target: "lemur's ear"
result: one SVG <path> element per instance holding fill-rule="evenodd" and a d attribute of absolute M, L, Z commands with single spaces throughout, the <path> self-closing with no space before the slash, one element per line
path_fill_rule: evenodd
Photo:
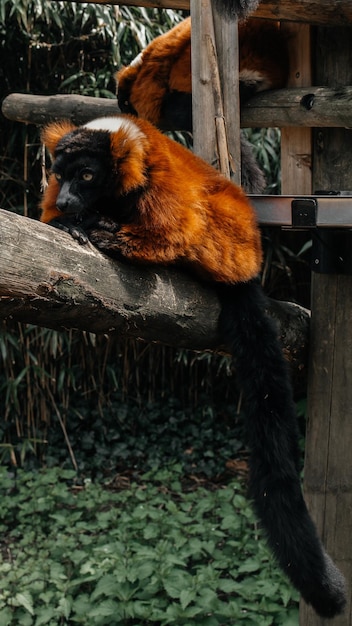
<path fill-rule="evenodd" d="M 54 122 L 44 127 L 41 133 L 41 141 L 45 144 L 51 155 L 53 155 L 56 147 L 59 141 L 63 136 L 77 128 L 70 121 L 64 120 L 59 122 Z"/>

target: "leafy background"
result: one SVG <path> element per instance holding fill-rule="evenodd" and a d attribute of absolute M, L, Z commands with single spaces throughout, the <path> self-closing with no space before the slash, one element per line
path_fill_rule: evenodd
<path fill-rule="evenodd" d="M 227 359 L 130 341 L 118 336 L 100 336 L 74 331 L 63 333 L 5 320 L 0 326 L 0 456 L 1 460 L 0 625 L 39 626 L 43 624 L 131 625 L 164 624 L 217 626 L 238 623 L 247 626 L 292 626 L 298 622 L 297 596 L 273 562 L 246 498 L 247 455 L 242 428 L 241 401 Z M 185 15 L 176 11 L 35 0 L 2 0 L 0 7 L 0 98 L 14 91 L 40 94 L 69 93 L 115 98 L 114 72 L 129 61 L 157 35 L 170 28 Z M 0 118 L 0 207 L 37 219 L 41 176 L 41 148 L 37 128 Z M 265 232 L 266 260 L 263 281 L 269 294 L 307 302 L 304 251 L 276 233 Z M 279 130 L 248 129 L 247 133 L 266 173 L 271 193 L 279 191 Z"/>

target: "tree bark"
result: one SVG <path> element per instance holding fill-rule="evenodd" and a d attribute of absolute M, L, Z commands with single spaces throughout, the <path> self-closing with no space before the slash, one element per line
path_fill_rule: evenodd
<path fill-rule="evenodd" d="M 156 266 L 138 267 L 114 261 L 103 255 L 91 245 L 81 246 L 67 234 L 48 225 L 0 209 L 0 318 L 12 317 L 17 320 L 57 329 L 75 328 L 96 333 L 117 333 L 132 337 L 195 350 L 209 350 L 226 352 L 226 347 L 222 346 L 217 327 L 220 305 L 214 289 L 173 268 L 168 269 Z M 278 322 L 283 348 L 292 368 L 295 389 L 300 393 L 305 388 L 309 317 L 309 312 L 297 305 L 270 301 L 268 311 Z"/>
<path fill-rule="evenodd" d="M 243 108 L 241 115 L 241 127 L 285 127 L 290 126 L 313 127 L 352 127 L 352 86 L 334 88 L 322 87 L 308 87 L 284 89 L 264 92 L 253 97 Z M 79 125 L 101 115 L 113 115 L 119 112 L 117 102 L 113 99 L 96 98 L 87 96 L 73 95 L 63 95 L 47 96 L 13 93 L 5 98 L 2 105 L 2 111 L 5 117 L 11 120 L 41 125 L 53 120 L 68 119 L 73 123 Z"/>

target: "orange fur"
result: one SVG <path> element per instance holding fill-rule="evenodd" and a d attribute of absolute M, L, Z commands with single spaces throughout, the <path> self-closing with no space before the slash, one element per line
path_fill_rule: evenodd
<path fill-rule="evenodd" d="M 53 175 L 50 175 L 48 182 L 48 185 L 45 191 L 40 204 L 41 212 L 42 210 L 40 220 L 43 222 L 48 223 L 61 215 L 60 211 L 56 207 L 56 199 L 58 195 L 59 191 L 59 185 L 56 179 Z"/>
<path fill-rule="evenodd" d="M 50 153 L 53 155 L 57 144 L 61 137 L 66 134 L 70 132 L 76 128 L 70 121 L 66 120 L 61 121 L 52 123 L 43 129 L 41 135 L 41 140 L 46 146 Z"/>
<path fill-rule="evenodd" d="M 230 283 L 247 281 L 256 276 L 260 268 L 262 258 L 260 236 L 253 209 L 242 189 L 221 176 L 216 170 L 178 143 L 166 137 L 145 120 L 122 115 L 115 117 L 131 121 L 133 132 L 125 125 L 110 135 L 111 152 L 116 170 L 116 184 L 112 192 L 116 199 L 116 215 L 109 216 L 118 222 L 119 203 L 130 191 L 142 189 L 136 201 L 137 215 L 132 223 L 122 224 L 119 230 L 111 235 L 111 249 L 115 246 L 120 253 L 130 260 L 145 263 L 157 263 L 168 264 L 178 262 L 189 265 L 205 277 Z M 47 222 L 61 214 L 55 209 L 58 190 L 57 181 L 52 176 L 41 204 L 42 212 L 41 221 Z M 53 146 L 58 139 L 56 128 L 49 127 L 44 133 L 44 137 L 50 137 Z M 91 241 L 101 236 L 101 231 L 92 231 Z M 100 210 L 104 216 L 104 205 Z"/>
<path fill-rule="evenodd" d="M 166 94 L 173 91 L 191 93 L 191 19 L 187 18 L 166 33 L 153 40 L 142 52 L 140 63 L 123 68 L 116 73 L 117 88 L 139 115 L 158 126 L 162 103 Z M 239 63 L 240 79 L 245 80 L 253 75 L 257 76 L 256 91 L 282 87 L 287 83 L 288 69 L 288 57 L 286 41 L 280 33 L 278 23 L 252 19 L 239 24 Z"/>
<path fill-rule="evenodd" d="M 130 102 L 140 116 L 157 125 L 160 115 L 160 110 L 165 92 L 169 89 L 170 79 L 176 85 L 170 88 L 191 92 L 190 25 L 190 20 L 186 19 L 171 30 L 153 40 L 142 53 L 142 65 L 131 65 L 119 71 L 116 75 L 116 80 L 131 96 Z M 176 75 L 174 63 L 178 70 Z"/>
<path fill-rule="evenodd" d="M 59 185 L 56 179 L 53 175 L 50 175 L 47 188 L 42 198 L 40 206 L 42 210 L 41 221 L 48 223 L 61 215 L 60 211 L 56 208 L 56 199 L 59 192 Z M 66 120 L 58 122 L 54 122 L 43 129 L 41 135 L 41 141 L 45 144 L 51 155 L 53 155 L 57 144 L 61 137 L 70 132 L 76 128 L 72 123 Z"/>

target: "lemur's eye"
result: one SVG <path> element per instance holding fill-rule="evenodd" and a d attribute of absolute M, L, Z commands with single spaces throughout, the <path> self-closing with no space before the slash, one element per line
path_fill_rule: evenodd
<path fill-rule="evenodd" d="M 60 181 L 62 178 L 61 174 L 57 173 L 55 173 L 55 177 L 57 181 Z"/>
<path fill-rule="evenodd" d="M 84 170 L 83 172 L 82 170 L 80 177 L 82 181 L 88 182 L 92 181 L 94 176 L 93 172 L 90 170 Z"/>

